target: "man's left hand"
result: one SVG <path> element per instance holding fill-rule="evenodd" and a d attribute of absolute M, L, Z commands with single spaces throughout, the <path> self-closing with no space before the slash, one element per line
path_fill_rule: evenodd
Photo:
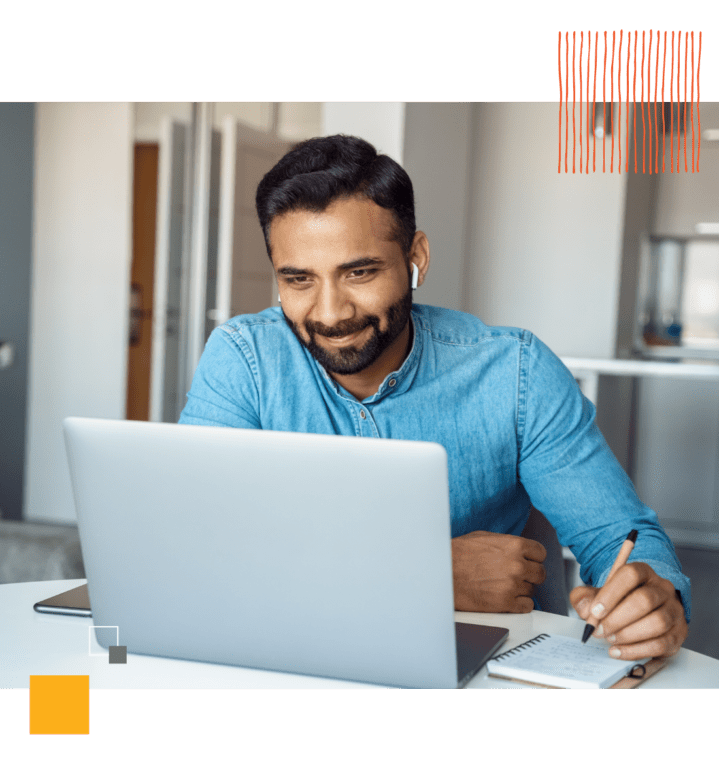
<path fill-rule="evenodd" d="M 609 653 L 616 658 L 631 660 L 647 657 L 664 657 L 676 654 L 687 637 L 688 629 L 683 607 L 671 582 L 658 576 L 648 564 L 640 562 L 632 562 L 621 567 L 601 589 L 581 585 L 571 591 L 570 599 L 579 616 L 586 621 L 592 615 L 600 621 L 593 635 L 604 638 L 612 644 Z"/>

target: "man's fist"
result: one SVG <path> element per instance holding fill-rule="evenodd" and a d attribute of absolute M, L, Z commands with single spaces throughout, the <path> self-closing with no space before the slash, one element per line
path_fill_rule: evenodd
<path fill-rule="evenodd" d="M 542 564 L 547 554 L 546 549 L 537 541 L 507 534 L 477 531 L 452 539 L 452 552 L 455 611 L 528 613 L 534 608 L 532 597 L 535 585 L 541 584 L 546 579 L 546 571 Z"/>

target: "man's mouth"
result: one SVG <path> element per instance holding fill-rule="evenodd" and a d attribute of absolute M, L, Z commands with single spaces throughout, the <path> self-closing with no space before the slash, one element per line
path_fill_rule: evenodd
<path fill-rule="evenodd" d="M 364 323 L 361 321 L 348 324 L 343 327 L 327 328 L 323 328 L 313 327 L 311 323 L 307 329 L 310 336 L 320 337 L 325 340 L 331 343 L 343 344 L 354 339 L 373 324 L 365 319 Z"/>
<path fill-rule="evenodd" d="M 353 342 L 368 326 L 365 327 L 357 331 L 341 336 L 327 336 L 319 334 L 324 341 L 334 346 L 343 346 Z"/>

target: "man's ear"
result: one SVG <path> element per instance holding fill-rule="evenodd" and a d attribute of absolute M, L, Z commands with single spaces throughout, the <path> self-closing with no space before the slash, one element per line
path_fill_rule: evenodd
<path fill-rule="evenodd" d="M 426 234 L 418 230 L 415 234 L 409 254 L 410 268 L 412 271 L 412 287 L 413 289 L 423 284 L 427 272 L 429 268 L 430 256 L 429 243 Z M 417 276 L 415 280 L 414 269 L 417 268 Z"/>

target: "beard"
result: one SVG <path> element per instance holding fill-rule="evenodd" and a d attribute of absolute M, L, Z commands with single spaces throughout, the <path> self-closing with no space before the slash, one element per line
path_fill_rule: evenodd
<path fill-rule="evenodd" d="M 298 326 L 283 313 L 286 322 L 298 340 L 327 372 L 342 375 L 352 375 L 362 371 L 374 363 L 381 355 L 400 335 L 410 318 L 412 302 L 412 293 L 409 289 L 406 294 L 394 304 L 389 307 L 386 314 L 387 326 L 383 332 L 380 328 L 380 318 L 375 315 L 368 315 L 358 319 L 344 322 L 332 327 L 328 327 L 313 321 L 304 322 L 304 329 L 309 337 L 308 341 L 300 334 Z M 339 338 L 361 331 L 368 327 L 373 327 L 370 337 L 361 347 L 351 346 L 335 350 L 328 350 L 317 343 L 317 336 L 324 336 L 328 338 Z"/>

